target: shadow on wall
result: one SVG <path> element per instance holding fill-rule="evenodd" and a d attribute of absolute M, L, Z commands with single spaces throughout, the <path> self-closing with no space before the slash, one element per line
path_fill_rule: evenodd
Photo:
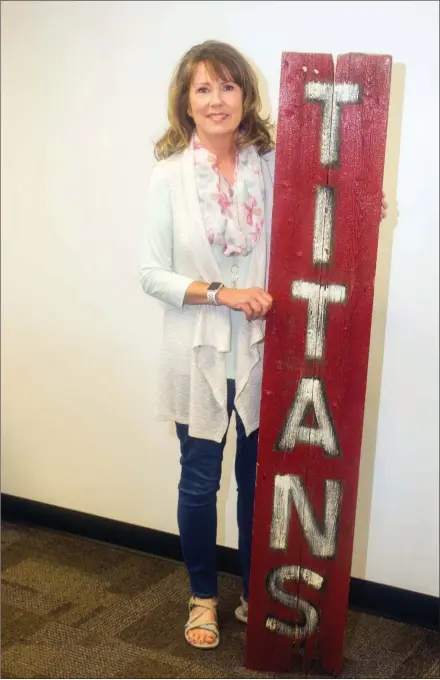
<path fill-rule="evenodd" d="M 387 217 L 381 225 L 379 237 L 369 359 L 360 468 L 360 472 L 352 568 L 352 574 L 360 578 L 366 578 L 367 557 L 375 462 L 378 419 L 382 378 L 382 374 L 391 262 L 394 230 L 398 222 L 397 191 L 406 69 L 403 64 L 394 63 L 392 69 L 384 176 L 384 189 L 389 205 Z"/>
<path fill-rule="evenodd" d="M 268 86 L 267 81 L 262 72 L 256 64 L 246 55 L 246 58 L 254 70 L 258 78 L 259 90 L 262 106 L 260 114 L 262 118 L 271 117 L 273 123 L 272 114 L 272 107 L 270 101 L 269 94 L 269 90 Z M 281 58 L 280 63 L 281 65 Z"/>

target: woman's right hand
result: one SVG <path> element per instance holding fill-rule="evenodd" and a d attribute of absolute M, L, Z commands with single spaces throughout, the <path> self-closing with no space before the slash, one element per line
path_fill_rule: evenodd
<path fill-rule="evenodd" d="M 241 311 L 246 315 L 246 319 L 250 321 L 261 318 L 264 318 L 271 308 L 273 301 L 271 296 L 261 288 L 253 287 L 255 288 L 240 289 L 222 288 L 217 292 L 216 299 L 219 305 L 224 305 L 235 310 Z"/>

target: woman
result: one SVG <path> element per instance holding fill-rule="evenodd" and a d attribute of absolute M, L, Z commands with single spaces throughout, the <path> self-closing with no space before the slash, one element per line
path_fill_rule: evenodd
<path fill-rule="evenodd" d="M 189 619 L 185 626 L 185 638 L 194 647 L 211 648 L 218 646 L 216 551 L 216 496 L 220 482 L 222 457 L 231 413 L 235 410 L 237 427 L 236 476 L 238 492 L 237 512 L 243 593 L 236 617 L 246 623 L 262 370 L 264 318 L 272 306 L 272 298 L 266 291 L 273 191 L 274 153 L 270 122 L 260 116 L 261 105 L 256 75 L 243 57 L 233 47 L 213 40 L 191 48 L 181 60 L 170 86 L 168 112 L 170 127 L 154 147 L 159 162 L 153 170 L 147 200 L 147 230 L 141 280 L 144 291 L 165 303 L 164 338 L 158 417 L 175 422 L 181 450 L 181 477 L 179 485 L 178 520 L 183 554 L 189 575 L 192 595 L 189 604 Z"/>

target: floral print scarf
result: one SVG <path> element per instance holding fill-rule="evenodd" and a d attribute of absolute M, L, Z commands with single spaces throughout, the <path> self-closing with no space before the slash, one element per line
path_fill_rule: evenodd
<path fill-rule="evenodd" d="M 197 191 L 207 236 L 210 244 L 221 245 L 225 256 L 247 256 L 256 245 L 264 227 L 264 184 L 258 152 L 253 145 L 249 146 L 237 153 L 234 184 L 231 186 L 219 172 L 216 156 L 202 146 L 196 134 L 194 134 L 191 143 L 194 161 Z"/>

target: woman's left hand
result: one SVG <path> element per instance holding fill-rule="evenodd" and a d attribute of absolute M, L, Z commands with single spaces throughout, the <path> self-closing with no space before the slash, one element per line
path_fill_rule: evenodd
<path fill-rule="evenodd" d="M 385 196 L 385 192 L 383 191 L 382 192 L 381 214 L 381 220 L 383 220 L 385 219 L 387 215 L 388 203 Z"/>

